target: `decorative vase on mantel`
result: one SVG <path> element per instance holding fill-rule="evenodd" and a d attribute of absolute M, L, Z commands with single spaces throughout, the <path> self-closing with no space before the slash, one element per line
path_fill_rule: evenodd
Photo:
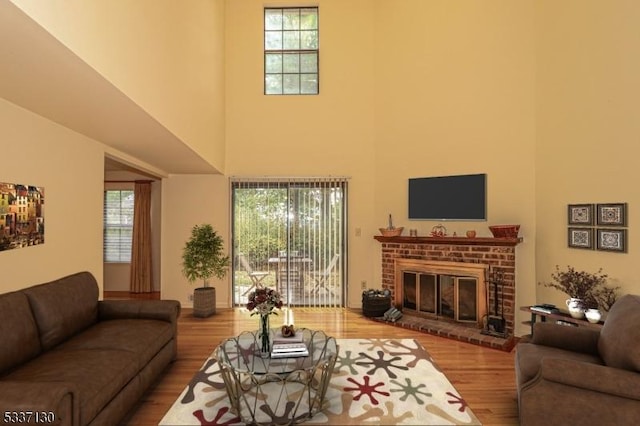
<path fill-rule="evenodd" d="M 568 298 L 565 302 L 570 314 L 573 318 L 580 319 L 584 318 L 584 311 L 585 313 L 584 304 L 582 299 L 576 298 Z"/>
<path fill-rule="evenodd" d="M 270 337 L 270 322 L 269 320 L 270 314 L 259 314 L 259 327 L 258 336 L 260 347 L 260 354 L 262 358 L 268 358 L 271 352 Z"/>

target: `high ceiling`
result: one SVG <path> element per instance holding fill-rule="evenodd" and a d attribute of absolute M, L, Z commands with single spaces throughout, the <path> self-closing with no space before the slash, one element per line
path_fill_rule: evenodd
<path fill-rule="evenodd" d="M 142 161 L 169 174 L 194 173 L 216 173 L 215 168 L 129 98 L 12 3 L 8 0 L 0 0 L 0 97 Z"/>

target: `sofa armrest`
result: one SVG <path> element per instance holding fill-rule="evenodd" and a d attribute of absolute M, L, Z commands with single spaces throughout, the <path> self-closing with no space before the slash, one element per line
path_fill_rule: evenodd
<path fill-rule="evenodd" d="M 598 341 L 600 333 L 599 330 L 583 327 L 573 327 L 551 323 L 539 322 L 534 324 L 532 339 L 530 343 L 558 348 L 570 351 L 584 353 L 592 355 L 598 355 Z"/>
<path fill-rule="evenodd" d="M 179 302 L 174 300 L 101 300 L 98 305 L 98 321 L 117 319 L 153 319 L 165 321 L 177 324 L 177 320 L 180 313 L 181 306 Z"/>
<path fill-rule="evenodd" d="M 587 390 L 613 395 L 618 397 L 640 401 L 640 374 L 636 372 L 585 362 L 549 357 L 545 357 L 542 361 L 540 373 L 541 378 L 550 381 Z"/>
<path fill-rule="evenodd" d="M 78 400 L 70 384 L 61 382 L 0 381 L 0 417 L 0 422 L 10 424 L 20 424 L 39 425 L 43 424 L 71 426 L 80 424 L 80 419 Z M 32 412 L 38 415 L 32 414 L 28 422 L 19 421 L 15 422 L 14 419 L 26 419 Z M 54 421 L 50 422 L 53 417 Z"/>

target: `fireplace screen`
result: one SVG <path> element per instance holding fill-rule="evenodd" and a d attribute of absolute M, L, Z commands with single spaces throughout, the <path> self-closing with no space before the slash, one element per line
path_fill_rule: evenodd
<path fill-rule="evenodd" d="M 408 271 L 403 271 L 403 308 L 426 314 L 447 318 L 458 321 L 478 322 L 478 279 L 473 277 L 465 277 L 442 274 L 430 274 Z"/>

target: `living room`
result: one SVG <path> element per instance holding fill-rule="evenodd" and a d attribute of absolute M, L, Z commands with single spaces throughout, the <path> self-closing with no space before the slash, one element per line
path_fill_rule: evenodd
<path fill-rule="evenodd" d="M 638 138 L 639 67 L 636 24 L 640 8 L 635 2 L 562 0 L 496 1 L 320 0 L 320 94 L 316 96 L 264 96 L 263 91 L 263 2 L 255 0 L 164 1 L 75 3 L 62 1 L 39 4 L 23 0 L 2 1 L 0 92 L 0 118 L 4 160 L 0 180 L 46 187 L 46 244 L 2 253 L 3 293 L 83 270 L 92 271 L 104 291 L 104 266 L 102 258 L 104 163 L 107 156 L 158 178 L 161 195 L 159 287 L 163 298 L 178 300 L 187 308 L 190 288 L 180 270 L 180 251 L 193 224 L 209 222 L 224 236 L 230 235 L 230 176 L 349 176 L 349 264 L 347 308 L 360 309 L 362 280 L 374 287 L 381 285 L 380 244 L 373 238 L 392 213 L 395 224 L 425 235 L 438 223 L 407 220 L 406 180 L 411 177 L 486 173 L 488 178 L 488 221 L 446 223 L 448 232 L 460 235 L 472 227 L 481 236 L 489 236 L 488 224 L 521 224 L 517 253 L 516 306 L 545 302 L 562 305 L 567 296 L 537 283 L 549 280 L 557 265 L 593 271 L 601 267 L 621 293 L 640 293 L 631 257 L 637 245 L 632 233 L 638 192 L 631 189 L 638 177 L 632 153 Z M 627 202 L 630 215 L 627 253 L 575 249 L 567 247 L 567 208 L 568 204 Z M 216 282 L 218 308 L 228 308 L 231 298 L 227 281 Z M 525 312 L 516 312 L 516 336 L 528 334 Z M 300 5 L 290 1 L 271 1 L 269 5 Z"/>

